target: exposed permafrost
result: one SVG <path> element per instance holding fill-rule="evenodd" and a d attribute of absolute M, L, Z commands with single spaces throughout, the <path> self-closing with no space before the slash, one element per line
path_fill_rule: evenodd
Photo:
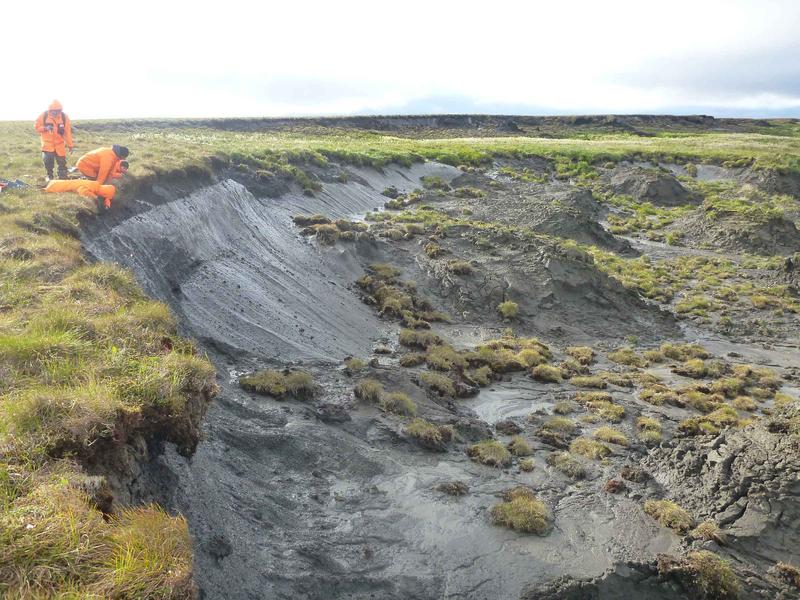
<path fill-rule="evenodd" d="M 243 186 L 229 179 L 200 190 L 184 198 L 168 201 L 95 235 L 87 243 L 90 253 L 103 260 L 113 260 L 133 269 L 147 291 L 156 298 L 169 302 L 191 334 L 231 354 L 245 353 L 261 358 L 340 361 L 344 356 L 367 351 L 381 326 L 373 312 L 362 304 L 346 286 L 364 272 L 352 245 L 318 251 L 309 240 L 299 236 L 290 216 L 299 213 L 323 213 L 332 218 L 350 218 L 382 206 L 387 199 L 379 193 L 390 184 L 402 189 L 418 188 L 421 175 L 438 175 L 450 179 L 459 172 L 450 166 L 426 164 L 413 166 L 411 170 L 387 168 L 384 172 L 353 170 L 354 182 L 328 184 L 315 198 L 292 192 L 277 198 L 256 198 Z M 370 250 L 361 248 L 362 259 Z"/>
<path fill-rule="evenodd" d="M 553 488 L 549 476 L 538 468 L 529 479 L 553 511 L 555 527 L 547 537 L 533 537 L 490 525 L 487 509 L 504 490 L 519 483 L 518 475 L 471 463 L 464 453 L 432 454 L 409 445 L 371 408 L 350 407 L 340 422 L 330 423 L 310 404 L 255 398 L 223 379 L 221 396 L 207 415 L 206 437 L 189 463 L 169 448 L 152 467 L 151 477 L 159 500 L 187 515 L 196 543 L 196 578 L 206 598 L 420 598 L 516 598 L 529 586 L 564 575 L 597 576 L 618 562 L 675 550 L 679 539 L 645 517 L 634 500 L 613 500 L 588 486 L 564 493 L 565 483 Z M 428 163 L 408 170 L 392 169 L 383 173 L 353 170 L 351 183 L 327 183 L 316 198 L 291 193 L 276 199 L 256 198 L 235 181 L 222 181 L 180 199 L 168 197 L 123 221 L 93 228 L 85 244 L 96 257 L 130 266 L 150 293 L 172 304 L 185 330 L 199 338 L 222 372 L 267 361 L 339 362 L 346 354 L 369 355 L 374 338 L 385 327 L 347 286 L 362 273 L 376 251 L 370 244 L 322 248 L 300 236 L 290 219 L 292 214 L 321 212 L 331 217 L 351 217 L 383 205 L 383 187 L 415 188 L 422 175 L 454 176 L 456 169 Z M 325 388 L 325 403 L 349 403 L 352 381 L 333 368 L 315 370 Z M 421 389 L 399 378 L 391 384 L 411 396 L 424 414 L 445 410 Z M 435 485 L 452 480 L 469 481 L 470 494 L 458 501 L 434 490 Z M 470 409 L 455 406 L 453 416 L 470 420 Z"/>

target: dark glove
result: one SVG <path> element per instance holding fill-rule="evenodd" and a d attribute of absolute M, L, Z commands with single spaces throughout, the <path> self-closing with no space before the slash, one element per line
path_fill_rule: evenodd
<path fill-rule="evenodd" d="M 45 130 L 48 132 L 53 132 L 54 130 L 54 128 L 52 124 L 49 123 L 45 125 Z"/>

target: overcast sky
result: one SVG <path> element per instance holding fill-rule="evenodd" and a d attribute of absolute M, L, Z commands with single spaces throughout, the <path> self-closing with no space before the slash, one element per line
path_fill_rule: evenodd
<path fill-rule="evenodd" d="M 405 0 L 393 3 L 351 0 L 263 2 L 228 0 L 211 2 L 135 1 L 30 2 L 6 0 L 0 11 L 0 119 L 32 119 L 57 97 L 73 118 L 329 115 L 371 113 L 483 112 L 524 114 L 661 113 L 800 117 L 800 0 L 674 0 L 658 2 L 616 0 L 482 1 Z"/>

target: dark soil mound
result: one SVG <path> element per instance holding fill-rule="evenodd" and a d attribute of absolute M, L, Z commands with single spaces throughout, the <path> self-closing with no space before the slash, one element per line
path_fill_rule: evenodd
<path fill-rule="evenodd" d="M 774 255 L 785 255 L 800 251 L 800 233 L 793 222 L 782 216 L 772 217 L 766 220 L 752 219 L 744 215 L 732 213 L 715 213 L 714 217 L 702 211 L 696 211 L 672 224 L 667 230 L 678 232 L 684 241 L 697 245 L 709 245 L 716 248 L 734 252 L 745 252 L 769 256 Z"/>
<path fill-rule="evenodd" d="M 528 226 L 535 231 L 605 248 L 624 253 L 633 253 L 629 244 L 606 231 L 599 222 L 603 210 L 589 190 L 574 187 L 564 183 L 535 183 L 513 180 L 503 181 L 502 187 L 490 186 L 481 186 L 487 195 L 470 203 L 459 200 L 458 207 L 468 206 L 474 218 L 517 226 Z M 455 180 L 455 186 L 462 181 L 471 181 L 476 185 L 475 176 L 471 175 Z"/>
<path fill-rule="evenodd" d="M 779 561 L 797 564 L 800 560 L 800 548 L 793 541 L 797 524 L 800 520 L 800 441 L 796 432 L 800 409 L 795 405 L 744 428 L 728 430 L 714 439 L 691 437 L 654 449 L 643 463 L 674 500 L 699 519 L 712 519 L 725 528 L 725 534 L 736 538 L 737 544 L 730 550 L 768 568 Z"/>
<path fill-rule="evenodd" d="M 635 166 L 624 165 L 616 168 L 612 173 L 610 179 L 610 186 L 612 191 L 617 194 L 630 196 L 640 202 L 650 202 L 655 205 L 664 206 L 679 206 L 699 203 L 699 198 L 683 186 L 673 174 L 656 169 L 651 169 Z"/>

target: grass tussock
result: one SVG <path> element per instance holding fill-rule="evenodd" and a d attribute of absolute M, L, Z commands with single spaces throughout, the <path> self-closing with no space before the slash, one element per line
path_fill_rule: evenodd
<path fill-rule="evenodd" d="M 608 354 L 609 359 L 616 363 L 634 367 L 642 368 L 648 365 L 647 361 L 643 357 L 638 354 L 631 348 L 625 347 L 627 348 L 620 348 Z"/>
<path fill-rule="evenodd" d="M 493 524 L 504 526 L 517 531 L 542 535 L 549 531 L 549 512 L 546 506 L 530 489 L 523 487 L 517 487 L 505 492 L 503 496 L 503 502 L 492 507 L 491 512 Z"/>
<path fill-rule="evenodd" d="M 629 444 L 628 438 L 620 431 L 611 427 L 603 426 L 593 432 L 593 437 L 598 440 L 622 446 L 628 446 Z"/>
<path fill-rule="evenodd" d="M 565 352 L 573 358 L 583 365 L 589 365 L 594 361 L 595 353 L 591 347 L 585 346 L 573 346 L 566 348 Z"/>
<path fill-rule="evenodd" d="M 679 579 L 682 588 L 686 590 L 689 596 L 701 600 L 735 600 L 740 597 L 741 586 L 735 574 L 727 562 L 712 552 L 705 550 L 689 552 L 684 558 L 677 558 L 667 555 L 658 555 L 658 569 L 661 576 Z"/>
<path fill-rule="evenodd" d="M 566 417 L 560 416 L 548 418 L 542 425 L 542 428 L 547 430 L 570 435 L 576 432 L 577 426 L 574 421 Z"/>
<path fill-rule="evenodd" d="M 538 381 L 550 383 L 561 383 L 563 379 L 563 371 L 557 366 L 541 364 L 534 367 L 531 372 L 533 378 Z"/>
<path fill-rule="evenodd" d="M 512 459 L 511 453 L 499 442 L 495 440 L 485 440 L 472 445 L 467 450 L 467 454 L 474 461 L 486 465 L 500 468 L 510 466 Z"/>
<path fill-rule="evenodd" d="M 610 456 L 612 452 L 610 448 L 604 444 L 598 441 L 583 437 L 581 437 L 574 440 L 570 445 L 570 452 L 592 459 L 598 460 Z"/>
<path fill-rule="evenodd" d="M 569 452 L 555 452 L 548 455 L 546 462 L 547 464 L 567 476 L 573 479 L 583 479 L 586 475 L 586 469 L 583 463 L 575 456 Z"/>
<path fill-rule="evenodd" d="M 748 423 L 748 421 L 740 418 L 736 409 L 728 405 L 723 405 L 706 415 L 698 417 L 694 417 L 684 420 L 679 423 L 678 430 L 685 435 L 718 435 L 722 430 L 733 427 L 739 427 Z"/>
<path fill-rule="evenodd" d="M 779 561 L 775 565 L 771 570 L 771 572 L 784 581 L 795 588 L 800 589 L 800 568 L 797 567 L 791 564 Z"/>
<path fill-rule="evenodd" d="M 516 456 L 521 457 L 529 456 L 533 454 L 533 450 L 529 443 L 521 436 L 517 435 L 512 437 L 508 445 L 508 448 L 511 453 Z"/>
<path fill-rule="evenodd" d="M 653 446 L 662 442 L 662 426 L 660 422 L 653 418 L 641 416 L 636 421 L 637 434 L 640 440 L 645 444 L 649 446 Z"/>
<path fill-rule="evenodd" d="M 574 376 L 569 381 L 569 383 L 577 387 L 600 389 L 604 389 L 607 387 L 607 383 L 602 377 L 596 376 Z"/>
<path fill-rule="evenodd" d="M 473 272 L 473 268 L 471 264 L 465 261 L 461 260 L 452 260 L 447 264 L 447 268 L 451 273 L 459 275 L 468 275 Z"/>
<path fill-rule="evenodd" d="M 498 312 L 499 312 L 503 319 L 509 320 L 513 319 L 518 316 L 519 311 L 519 307 L 518 303 L 510 300 L 505 301 L 500 303 L 497 307 Z"/>
<path fill-rule="evenodd" d="M 710 520 L 699 523 L 690 533 L 690 534 L 693 539 L 705 541 L 713 541 L 721 545 L 725 545 L 725 537 L 716 522 Z"/>
<path fill-rule="evenodd" d="M 452 397 L 456 397 L 456 383 L 449 377 L 440 373 L 428 372 L 424 372 L 420 377 L 423 383 L 436 392 L 441 396 Z"/>
<path fill-rule="evenodd" d="M 405 433 L 416 440 L 421 445 L 426 448 L 434 450 L 443 451 L 446 444 L 452 440 L 453 434 L 453 429 L 449 426 L 440 426 L 420 418 L 415 418 L 405 427 Z"/>
<path fill-rule="evenodd" d="M 415 403 L 407 394 L 400 392 L 392 392 L 383 394 L 380 399 L 381 408 L 386 412 L 407 416 L 415 416 L 417 412 L 417 408 Z"/>
<path fill-rule="evenodd" d="M 384 391 L 384 387 L 383 384 L 372 378 L 359 381 L 354 390 L 354 395 L 360 400 L 371 403 L 378 403 Z"/>
<path fill-rule="evenodd" d="M 404 329 L 400 331 L 399 340 L 400 344 L 404 346 L 414 348 L 427 349 L 438 344 L 442 343 L 441 338 L 435 333 L 428 331 L 422 331 L 411 329 Z"/>
<path fill-rule="evenodd" d="M 250 375 L 241 377 L 239 381 L 242 388 L 248 391 L 271 396 L 280 399 L 291 397 L 306 399 L 312 397 L 316 391 L 316 386 L 310 373 L 302 371 L 279 371 L 268 369 Z"/>
<path fill-rule="evenodd" d="M 690 513 L 672 501 L 664 500 L 649 500 L 645 502 L 644 511 L 663 526 L 667 527 L 681 534 L 688 532 L 694 526 L 694 520 Z"/>

